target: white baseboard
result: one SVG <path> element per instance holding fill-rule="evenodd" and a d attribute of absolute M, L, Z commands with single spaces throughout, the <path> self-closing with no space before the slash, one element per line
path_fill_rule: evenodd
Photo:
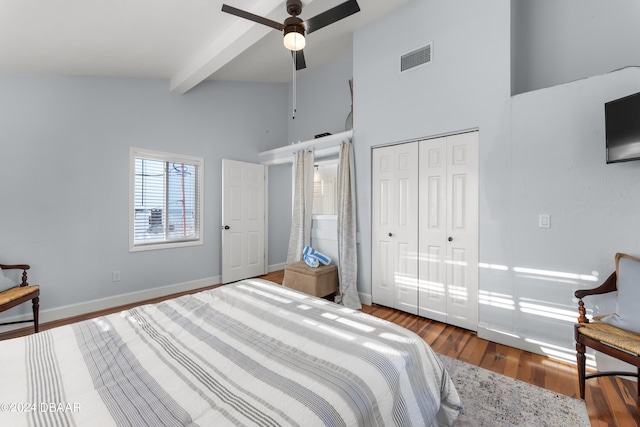
<path fill-rule="evenodd" d="M 509 346 L 524 350 L 541 355 L 547 355 L 542 350 L 540 345 L 529 342 L 524 338 L 508 332 L 503 332 L 496 329 L 492 329 L 485 326 L 478 325 L 477 337 L 500 344 Z"/>
<path fill-rule="evenodd" d="M 575 365 L 576 363 L 575 349 L 572 345 L 568 348 L 560 347 L 556 345 L 543 343 L 535 340 L 484 326 L 479 326 L 477 336 L 481 338 L 497 343 L 513 347 L 555 359 Z M 587 348 L 587 368 L 597 369 L 600 371 L 622 371 L 633 372 L 635 368 L 631 365 L 603 354 Z M 633 381 L 637 381 L 636 377 L 624 377 Z"/>
<path fill-rule="evenodd" d="M 89 301 L 40 311 L 39 316 L 39 323 L 41 324 L 85 314 L 137 302 L 141 302 L 149 299 L 167 296 L 173 294 L 197 289 L 221 283 L 221 276 L 214 276 L 206 278 L 139 291 L 127 293 Z M 26 313 L 10 317 L 2 318 L 2 322 L 11 322 L 32 319 L 31 309 L 29 304 L 24 304 L 29 306 Z M 28 327 L 28 323 L 20 324 L 0 326 L 0 332 L 8 331 L 21 328 Z M 358 293 L 362 304 L 368 305 L 372 305 L 372 299 L 370 294 Z M 271 272 L 282 270 L 286 267 L 284 262 L 279 264 L 273 264 L 268 266 L 268 271 Z"/>
<path fill-rule="evenodd" d="M 221 283 L 221 276 L 214 276 L 207 278 L 201 279 L 155 288 L 123 294 L 55 308 L 40 311 L 39 316 L 39 322 L 40 324 L 76 316 L 132 303 L 138 302 L 182 292 L 189 291 Z M 21 321 L 32 319 L 31 308 L 29 306 L 25 313 L 9 317 L 3 317 L 1 322 L 10 322 Z M 0 332 L 8 331 L 21 328 L 28 327 L 28 323 L 9 325 L 0 326 Z M 268 265 L 268 271 L 272 272 L 285 269 L 285 263 Z"/>
<path fill-rule="evenodd" d="M 358 294 L 361 302 L 364 305 L 372 305 L 372 298 L 371 294 L 367 294 L 359 292 Z"/>
<path fill-rule="evenodd" d="M 177 293 L 198 289 L 220 283 L 220 276 L 214 276 L 212 277 L 155 288 L 123 294 L 55 308 L 46 310 L 41 310 L 39 314 L 39 322 L 40 324 L 76 316 L 97 311 L 137 302 L 141 302 L 149 299 L 161 297 Z M 1 319 L 4 322 L 20 321 L 33 318 L 29 308 L 29 313 Z M 0 327 L 0 332 L 2 332 L 26 327 L 30 324 L 26 324 L 6 325 Z"/>
<path fill-rule="evenodd" d="M 109 308 L 169 295 L 182 292 L 189 291 L 209 286 L 220 283 L 220 276 L 214 276 L 208 278 L 195 280 L 146 290 L 133 292 L 71 305 L 65 306 L 50 310 L 43 311 L 41 315 L 41 322 L 46 322 L 92 312 Z"/>
<path fill-rule="evenodd" d="M 275 271 L 284 270 L 285 266 L 286 268 L 286 263 L 282 263 L 269 265 L 268 268 L 268 272 L 270 273 Z"/>

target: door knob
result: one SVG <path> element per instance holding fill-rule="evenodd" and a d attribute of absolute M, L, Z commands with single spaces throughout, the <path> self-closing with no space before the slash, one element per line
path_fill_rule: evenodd
<path fill-rule="evenodd" d="M 226 225 L 222 227 L 221 228 L 225 230 L 227 230 L 231 228 L 227 225 Z"/>
<path fill-rule="evenodd" d="M 394 235 L 392 233 L 388 233 L 388 236 L 391 237 Z"/>
<path fill-rule="evenodd" d="M 450 242 L 454 239 L 452 237 L 448 237 L 448 241 Z"/>

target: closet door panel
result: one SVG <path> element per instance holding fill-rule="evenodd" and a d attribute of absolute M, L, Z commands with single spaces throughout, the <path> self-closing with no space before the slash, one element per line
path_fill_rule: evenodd
<path fill-rule="evenodd" d="M 419 164 L 418 151 L 418 142 L 398 145 L 393 147 L 396 153 L 396 192 L 397 196 L 395 205 L 391 208 L 396 220 L 396 227 L 391 231 L 397 258 L 395 276 L 395 308 L 414 314 L 418 313 L 417 305 L 418 299 L 418 235 L 417 231 L 418 225 L 418 168 Z"/>
<path fill-rule="evenodd" d="M 449 275 L 447 289 L 448 296 L 447 309 L 448 319 L 447 323 L 472 330 L 477 330 L 478 300 L 478 206 L 477 162 L 478 132 L 471 132 L 447 137 L 447 180 L 449 184 L 447 195 L 447 238 L 448 242 L 447 257 Z"/>
<path fill-rule="evenodd" d="M 421 141 L 419 148 L 420 169 L 419 174 L 419 248 L 418 315 L 446 323 L 446 272 L 444 261 L 446 254 L 446 178 L 446 143 L 444 139 Z"/>
<path fill-rule="evenodd" d="M 393 249 L 389 241 L 378 241 L 377 246 L 374 251 L 377 255 L 376 268 L 378 272 L 377 276 L 373 276 L 373 281 L 374 287 L 372 290 L 375 302 L 382 305 L 393 307 L 394 305 L 395 286 L 393 273 L 394 267 Z"/>
<path fill-rule="evenodd" d="M 417 314 L 417 244 L 418 238 L 417 233 L 418 211 L 417 194 L 418 153 L 417 143 L 392 146 L 373 149 L 372 178 L 372 261 L 372 296 L 374 303 L 388 306 Z"/>
<path fill-rule="evenodd" d="M 446 276 L 445 267 L 443 262 L 445 247 L 432 245 L 425 248 L 425 245 L 421 245 L 419 275 L 418 288 L 419 286 L 418 299 L 419 308 L 418 315 L 445 323 L 447 319 L 447 314 L 446 309 L 447 303 L 446 299 L 445 276 Z"/>
<path fill-rule="evenodd" d="M 380 150 L 373 150 L 372 179 L 372 254 L 373 263 L 372 280 L 372 298 L 375 303 L 386 306 L 394 307 L 395 293 L 394 274 L 395 252 L 387 230 L 392 229 L 394 219 L 391 208 L 394 204 L 394 173 L 392 169 L 392 153 Z"/>
<path fill-rule="evenodd" d="M 394 280 L 396 293 L 395 308 L 407 312 L 417 314 L 416 308 L 417 304 L 417 292 L 415 283 L 416 281 L 414 264 L 415 254 L 407 243 L 399 242 L 396 247 L 397 260 Z"/>

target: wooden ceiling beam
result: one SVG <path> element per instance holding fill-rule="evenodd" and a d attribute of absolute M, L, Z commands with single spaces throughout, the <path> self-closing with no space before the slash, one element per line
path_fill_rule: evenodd
<path fill-rule="evenodd" d="M 187 64 L 170 79 L 170 91 L 179 94 L 184 94 L 217 71 L 260 40 L 270 32 L 275 30 L 267 26 L 256 23 L 246 19 L 231 16 L 229 17 L 236 20 L 222 35 L 211 41 L 208 47 L 190 60 Z M 248 12 L 267 17 L 279 8 L 285 9 L 283 0 L 261 0 Z M 307 0 L 305 6 L 309 4 L 314 0 Z M 234 0 L 227 0 L 232 4 Z"/>

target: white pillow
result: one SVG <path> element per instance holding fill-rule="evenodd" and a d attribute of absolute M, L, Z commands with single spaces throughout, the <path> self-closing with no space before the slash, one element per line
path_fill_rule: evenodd
<path fill-rule="evenodd" d="M 0 291 L 3 291 L 16 286 L 18 284 L 8 277 L 5 276 L 3 271 L 4 270 L 0 269 Z"/>
<path fill-rule="evenodd" d="M 618 253 L 615 258 L 616 262 L 617 284 L 617 307 L 615 315 L 605 317 L 602 321 L 623 329 L 638 333 L 640 333 L 640 313 L 638 309 L 638 301 L 640 301 L 640 259 L 634 257 L 629 255 Z"/>

